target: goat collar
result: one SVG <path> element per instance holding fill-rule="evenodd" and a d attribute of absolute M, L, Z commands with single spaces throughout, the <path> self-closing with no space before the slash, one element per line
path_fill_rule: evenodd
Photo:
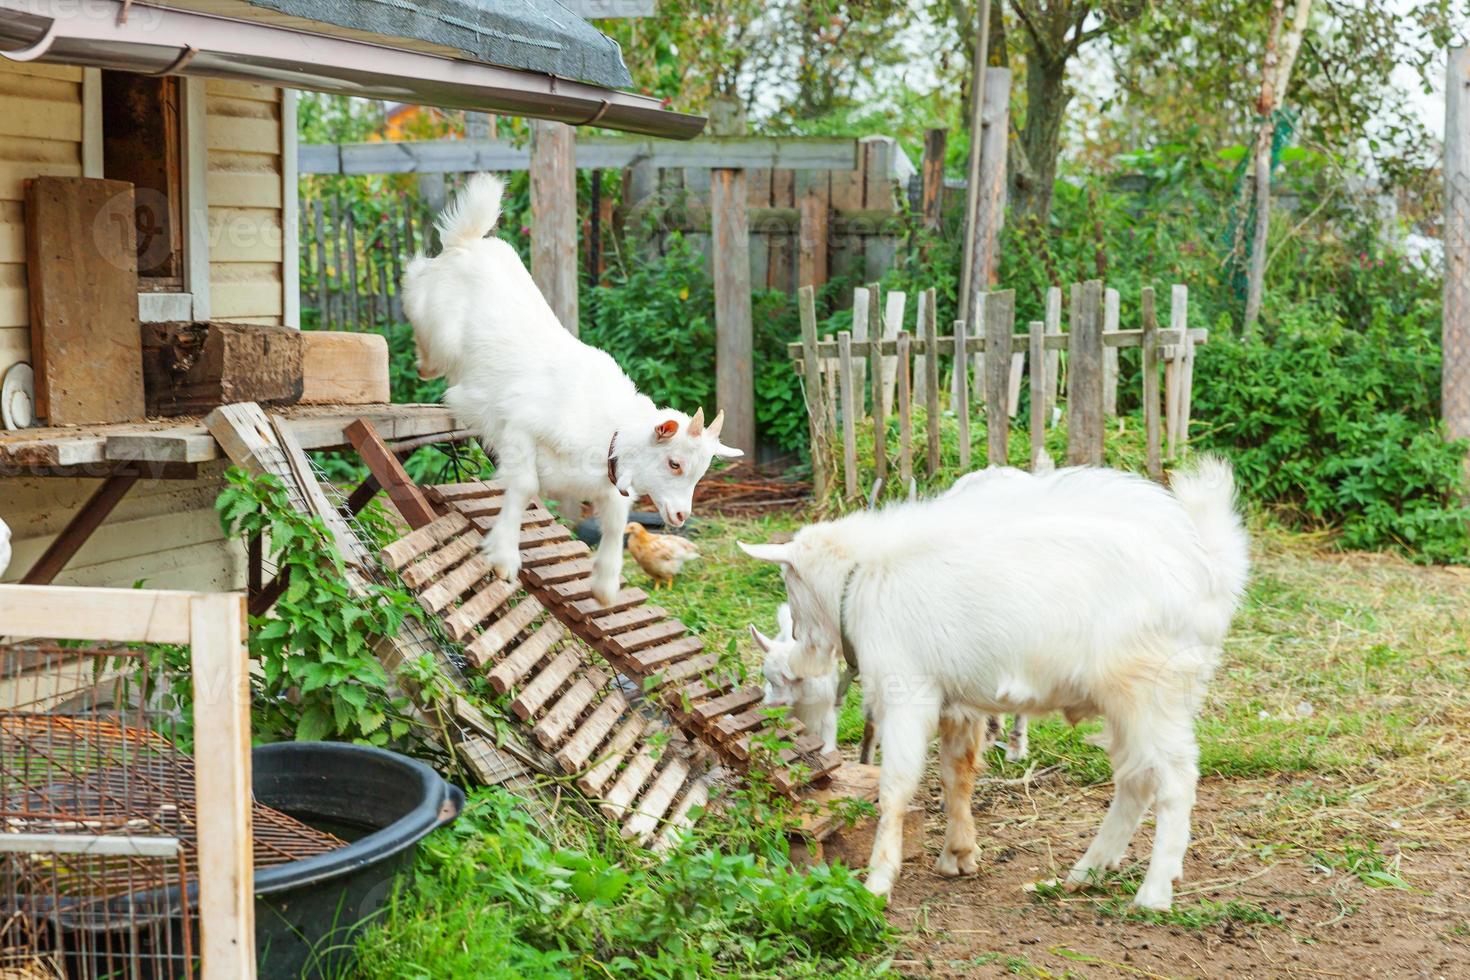
<path fill-rule="evenodd" d="M 615 431 L 609 442 L 607 458 L 607 473 L 609 481 L 620 494 L 625 497 L 629 496 L 628 492 L 619 486 L 617 470 L 617 458 L 615 454 L 615 447 L 618 433 Z"/>
<path fill-rule="evenodd" d="M 847 601 L 852 582 L 858 572 L 858 568 L 855 564 L 844 579 L 839 605 L 839 628 L 840 640 L 843 658 L 853 675 L 857 675 L 859 671 L 856 652 L 848 633 L 847 626 Z"/>

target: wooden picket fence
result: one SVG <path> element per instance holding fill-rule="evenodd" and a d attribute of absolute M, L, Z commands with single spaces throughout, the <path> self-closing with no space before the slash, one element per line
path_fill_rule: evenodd
<path fill-rule="evenodd" d="M 430 206 L 417 198 L 403 193 L 380 203 L 378 216 L 371 222 L 359 220 L 349 202 L 340 196 L 303 198 L 300 209 L 301 275 L 302 308 L 317 309 L 320 329 L 351 330 L 381 330 L 404 319 L 399 289 L 404 266 L 417 251 L 431 252 L 433 231 Z"/>
<path fill-rule="evenodd" d="M 971 469 L 970 425 L 972 408 L 982 408 L 987 429 L 987 464 L 1005 465 L 1011 419 L 1017 414 L 1023 378 L 1029 375 L 1031 467 L 1042 465 L 1046 429 L 1060 421 L 1059 405 L 1065 402 L 1068 465 L 1101 465 L 1107 418 L 1117 414 L 1118 350 L 1142 348 L 1142 398 L 1149 476 L 1162 480 L 1164 460 L 1173 459 L 1188 438 L 1195 348 L 1208 340 L 1208 330 L 1187 326 L 1188 289 L 1176 283 L 1170 292 L 1170 327 L 1159 329 L 1153 287 L 1142 289 L 1137 328 L 1121 329 L 1120 293 L 1095 280 L 1071 285 L 1067 333 L 1062 331 L 1062 289 L 1053 286 L 1046 292 L 1044 320 L 1030 322 L 1025 333 L 1016 333 L 1014 290 L 985 293 L 975 319 L 982 327 L 972 336 L 965 321 L 955 321 L 950 336 L 937 334 L 935 289 L 918 296 L 914 335 L 904 328 L 905 293 L 894 291 L 882 296 L 876 283 L 854 291 L 853 328 L 819 340 L 813 286 L 799 290 L 802 341 L 788 345 L 788 353 L 803 378 L 811 438 L 815 493 L 820 500 L 837 479 L 847 500 L 860 496 L 857 434 L 861 426 L 871 425 L 874 444 L 874 497 L 892 476 L 887 417 L 897 411 L 897 478 L 905 489 L 914 485 L 914 405 L 923 406 L 925 422 L 925 471 L 931 478 L 941 470 L 941 415 L 946 407 L 956 417 L 960 471 Z M 1060 353 L 1067 352 L 1064 389 Z"/>

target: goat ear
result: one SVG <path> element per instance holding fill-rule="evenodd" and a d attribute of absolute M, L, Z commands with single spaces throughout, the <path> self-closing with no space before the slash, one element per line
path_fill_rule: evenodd
<path fill-rule="evenodd" d="M 754 640 L 758 646 L 764 653 L 769 654 L 773 645 L 772 640 L 764 635 L 754 624 L 750 624 L 748 628 Z"/>
<path fill-rule="evenodd" d="M 678 431 L 678 420 L 670 419 L 662 422 L 655 426 L 654 431 L 654 438 L 656 442 L 666 441 L 672 438 Z"/>
<path fill-rule="evenodd" d="M 687 430 L 687 434 L 692 437 L 699 437 L 704 431 L 705 427 L 703 410 L 700 406 L 691 420 Z"/>
<path fill-rule="evenodd" d="M 727 446 L 717 442 L 711 456 L 726 458 L 737 458 L 743 456 L 745 452 L 741 449 Z"/>
<path fill-rule="evenodd" d="M 759 560 L 774 562 L 784 564 L 790 564 L 790 544 L 747 544 L 743 542 L 737 542 L 740 548 L 748 555 Z"/>

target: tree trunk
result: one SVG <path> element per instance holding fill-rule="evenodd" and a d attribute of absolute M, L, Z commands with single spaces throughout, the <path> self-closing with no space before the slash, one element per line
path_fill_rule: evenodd
<path fill-rule="evenodd" d="M 1024 126 L 1018 139 L 1024 165 L 1014 169 L 1012 207 L 1019 226 L 1046 228 L 1049 222 L 1063 119 L 1072 95 L 1065 83 L 1066 61 L 1048 62 L 1034 46 L 1028 45 L 1026 72 L 1027 99 Z"/>

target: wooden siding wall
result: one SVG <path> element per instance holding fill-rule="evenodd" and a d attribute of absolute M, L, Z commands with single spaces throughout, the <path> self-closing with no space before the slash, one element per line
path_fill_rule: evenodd
<path fill-rule="evenodd" d="M 25 179 L 37 176 L 81 176 L 83 127 L 82 69 L 76 67 L 0 62 L 0 375 L 16 362 L 30 359 L 28 298 L 26 284 L 23 200 Z"/>
<path fill-rule="evenodd" d="M 283 155 L 282 92 L 277 88 L 211 79 L 207 83 L 206 127 L 211 297 L 211 315 L 214 319 L 273 325 L 282 324 L 285 312 Z"/>
<path fill-rule="evenodd" d="M 213 504 L 222 485 L 223 462 L 201 466 L 199 480 L 140 480 L 55 580 L 57 584 L 130 588 L 141 579 L 147 587 L 207 591 L 237 589 L 244 585 L 246 565 L 242 546 L 224 538 Z M 13 529 L 13 561 L 0 580 L 17 583 L 98 486 L 100 480 L 47 477 L 13 477 L 0 480 L 0 514 Z"/>

